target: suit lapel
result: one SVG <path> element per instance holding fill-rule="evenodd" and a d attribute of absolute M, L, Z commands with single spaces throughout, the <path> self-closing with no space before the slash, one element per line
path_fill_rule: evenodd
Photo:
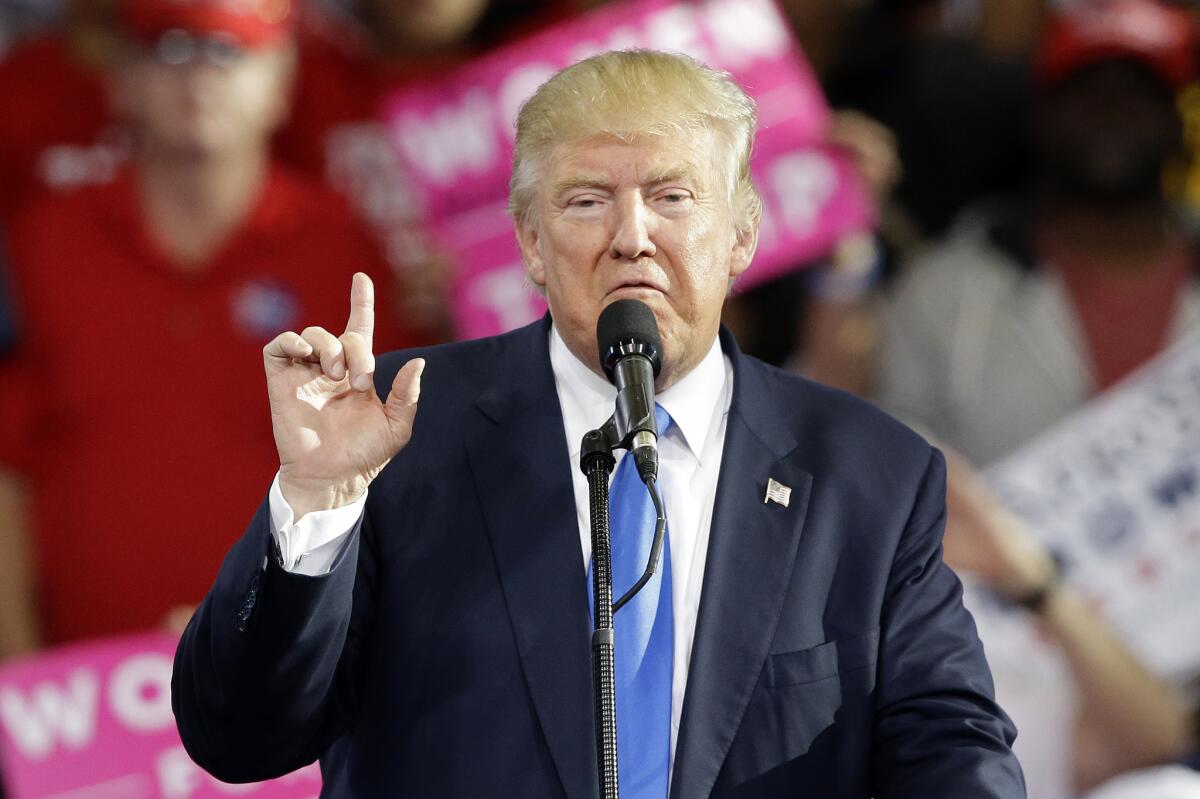
<path fill-rule="evenodd" d="M 548 355 L 548 321 L 528 327 L 511 338 L 518 352 L 512 357 L 497 357 L 497 372 L 477 403 L 479 412 L 467 436 L 472 475 L 478 491 L 522 665 L 537 716 L 567 796 L 577 799 L 594 796 L 597 790 L 591 680 L 589 616 L 572 483 L 568 453 Z"/>
<path fill-rule="evenodd" d="M 734 366 L 734 394 L 729 414 L 702 589 L 670 792 L 672 799 L 699 799 L 709 797 L 763 667 L 790 579 L 804 521 L 812 478 L 792 456 L 797 446 L 795 435 L 780 421 L 784 415 L 774 402 L 761 366 L 742 357 L 731 337 L 722 331 L 723 345 Z M 776 502 L 763 503 L 770 478 L 792 489 L 787 508 Z"/>

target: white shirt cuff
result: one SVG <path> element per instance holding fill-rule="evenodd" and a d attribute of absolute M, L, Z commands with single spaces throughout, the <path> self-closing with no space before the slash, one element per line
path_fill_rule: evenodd
<path fill-rule="evenodd" d="M 342 549 L 342 545 L 363 512 L 367 495 L 366 491 L 356 500 L 348 505 L 333 509 L 308 513 L 294 524 L 294 512 L 282 494 L 277 472 L 269 493 L 269 503 L 273 533 L 280 550 L 284 569 L 288 572 L 310 576 L 326 575 Z"/>

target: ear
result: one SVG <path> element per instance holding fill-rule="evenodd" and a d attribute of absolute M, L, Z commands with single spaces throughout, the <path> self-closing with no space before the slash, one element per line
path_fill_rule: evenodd
<path fill-rule="evenodd" d="M 731 252 L 729 277 L 734 280 L 748 269 L 752 261 L 757 248 L 759 229 L 759 224 L 756 220 L 746 229 L 734 231 L 734 242 Z"/>
<path fill-rule="evenodd" d="M 528 277 L 533 284 L 544 292 L 546 287 L 545 265 L 539 250 L 539 234 L 536 222 L 528 222 L 518 219 L 515 224 L 516 237 L 520 248 Z"/>

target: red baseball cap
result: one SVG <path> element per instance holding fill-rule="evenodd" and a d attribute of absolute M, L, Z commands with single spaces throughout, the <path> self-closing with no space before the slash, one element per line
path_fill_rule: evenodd
<path fill-rule="evenodd" d="M 1036 68 L 1039 79 L 1045 83 L 1054 83 L 1085 66 L 1105 60 L 1127 58 L 1143 63 L 1174 89 L 1181 89 L 1196 77 L 1196 34 L 1191 15 L 1182 9 L 1168 6 L 1154 0 L 1094 0 L 1072 4 L 1069 9 L 1052 14 L 1038 53 Z"/>
<path fill-rule="evenodd" d="M 239 45 L 248 49 L 260 48 L 275 43 L 290 33 L 292 28 L 292 0 L 125 0 L 123 12 L 124 22 L 133 35 L 146 41 L 152 41 L 168 30 L 177 29 L 200 35 L 230 35 Z"/>

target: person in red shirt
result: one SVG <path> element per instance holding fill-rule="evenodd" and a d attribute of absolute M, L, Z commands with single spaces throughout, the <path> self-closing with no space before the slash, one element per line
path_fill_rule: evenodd
<path fill-rule="evenodd" d="M 111 22 L 112 0 L 69 0 L 64 27 L 21 43 L 0 61 L 0 129 L 0 220 L 8 219 L 33 196 L 48 191 L 60 191 L 109 180 L 127 153 L 127 144 L 118 125 L 111 119 L 103 76 L 113 55 L 114 41 Z"/>
<path fill-rule="evenodd" d="M 259 495 L 276 470 L 272 438 L 256 376 L 264 343 L 302 319 L 330 325 L 341 315 L 352 272 L 372 273 L 386 298 L 387 268 L 372 236 L 337 195 L 271 162 L 269 138 L 284 117 L 293 56 L 287 0 L 129 0 L 123 16 L 130 37 L 114 75 L 120 112 L 129 120 L 136 144 L 132 162 L 111 183 L 37 201 L 8 230 L 15 296 L 22 318 L 20 347 L 14 359 L 0 365 L 0 547 L 0 657 L 48 643 L 157 627 L 173 607 L 197 603 L 244 520 L 228 512 Z M 403 345 L 380 312 L 381 346 Z M 220 357 L 220 368 L 199 367 Z"/>

